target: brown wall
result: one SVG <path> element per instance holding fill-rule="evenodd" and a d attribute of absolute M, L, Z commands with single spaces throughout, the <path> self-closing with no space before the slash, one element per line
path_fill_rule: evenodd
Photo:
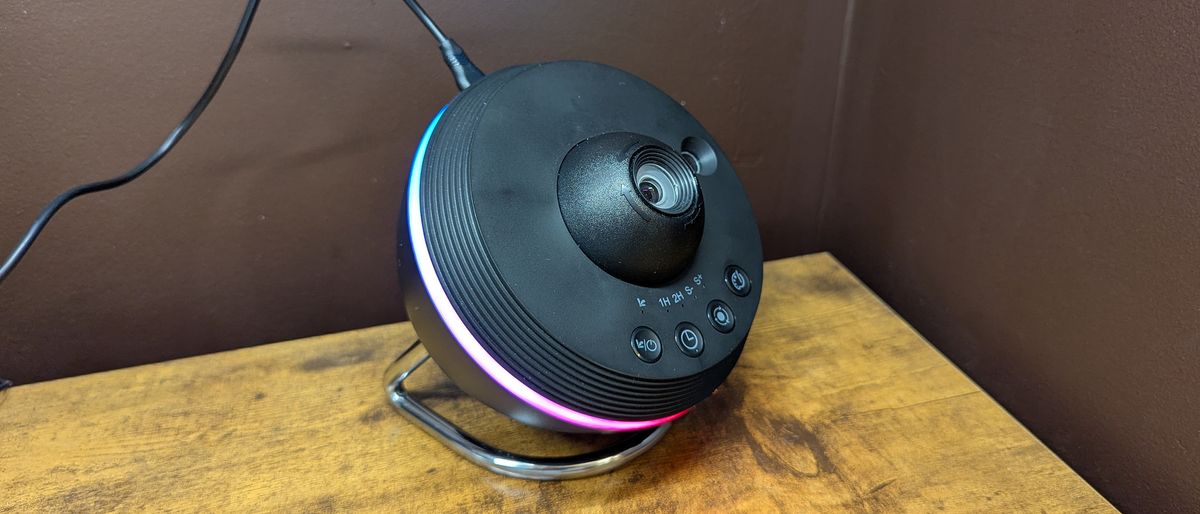
<path fill-rule="evenodd" d="M 393 267 L 394 233 L 403 177 L 421 129 L 455 90 L 430 38 L 400 2 L 265 1 L 246 45 L 226 85 L 199 124 L 159 167 L 129 187 L 81 199 L 60 213 L 16 272 L 0 289 L 0 375 L 22 383 L 400 320 L 402 315 Z M 722 143 L 750 190 L 771 258 L 815 250 L 819 185 L 827 158 L 844 16 L 844 2 L 670 2 L 428 1 L 426 6 L 484 69 L 552 59 L 589 59 L 623 67 L 648 79 L 682 101 Z M 190 105 L 212 72 L 241 12 L 242 0 L 90 2 L 9 2 L 0 8 L 0 251 L 6 252 L 43 204 L 70 184 L 116 175 L 149 153 Z"/>
<path fill-rule="evenodd" d="M 910 2 L 898 0 L 856 3 L 832 169 L 822 219 L 823 242 L 903 315 L 1111 500 L 1132 511 L 1172 511 L 1200 509 L 1200 33 L 1200 10 L 1187 2 Z"/>

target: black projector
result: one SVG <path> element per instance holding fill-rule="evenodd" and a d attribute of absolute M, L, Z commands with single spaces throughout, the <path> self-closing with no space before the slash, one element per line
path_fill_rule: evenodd
<path fill-rule="evenodd" d="M 732 166 L 708 132 L 676 101 L 635 75 L 592 62 L 565 61 L 511 67 L 485 76 L 455 97 L 429 123 L 415 156 L 401 217 L 398 259 L 408 315 L 432 358 L 462 390 L 508 416 L 532 426 L 567 432 L 646 430 L 678 418 L 709 395 L 727 377 L 739 357 L 758 306 L 762 280 L 761 241 L 748 200 Z"/>
<path fill-rule="evenodd" d="M 700 124 L 669 96 L 629 73 L 599 64 L 572 61 L 515 66 L 485 76 L 414 0 L 404 2 L 433 37 L 460 93 L 430 122 L 416 151 L 401 216 L 397 254 L 407 310 L 419 337 L 387 369 L 385 386 L 390 402 L 409 420 L 472 462 L 506 476 L 543 480 L 579 478 L 610 471 L 638 456 L 660 441 L 672 422 L 712 393 L 727 377 L 739 357 L 758 306 L 763 275 L 761 243 L 752 211 L 730 162 Z M 405 380 L 431 357 L 467 393 L 508 416 L 535 427 L 564 432 L 624 432 L 605 448 L 571 456 L 529 457 L 498 449 L 468 434 L 408 394 Z M 186 115 L 151 154 L 120 176 L 70 187 L 47 204 L 0 266 L 0 283 L 7 278 L 57 211 L 75 198 L 129 184 L 160 162 L 196 122 L 218 92 L 245 40 L 261 0 L 248 0 L 237 29 L 211 81 Z"/>

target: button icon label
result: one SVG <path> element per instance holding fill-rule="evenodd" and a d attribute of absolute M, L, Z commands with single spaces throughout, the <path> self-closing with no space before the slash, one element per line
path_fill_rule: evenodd
<path fill-rule="evenodd" d="M 717 306 L 714 311 L 714 318 L 717 323 L 723 325 L 728 324 L 729 320 L 729 316 L 727 311 L 721 306 Z"/>
<path fill-rule="evenodd" d="M 743 297 L 749 294 L 751 290 L 751 282 L 747 273 L 741 268 L 735 265 L 731 265 L 726 268 L 725 275 L 725 282 L 728 288 L 735 294 Z"/>
<path fill-rule="evenodd" d="M 687 348 L 694 348 L 698 345 L 699 341 L 696 332 L 689 328 L 685 328 L 680 335 L 682 344 Z"/>
<path fill-rule="evenodd" d="M 635 341 L 638 348 L 644 351 L 651 352 L 658 352 L 660 348 L 658 341 L 654 339 L 636 339 Z"/>
<path fill-rule="evenodd" d="M 643 361 L 649 363 L 654 363 L 661 357 L 662 345 L 657 334 L 648 327 L 639 327 L 632 332 L 630 343 L 632 348 L 636 356 Z"/>
<path fill-rule="evenodd" d="M 675 339 L 682 353 L 690 357 L 698 357 L 703 351 L 703 336 L 698 328 L 690 323 L 685 322 L 678 325 L 675 332 Z"/>
<path fill-rule="evenodd" d="M 739 270 L 735 270 L 731 276 L 731 283 L 735 289 L 741 289 L 745 287 L 746 283 L 746 278 L 744 274 Z"/>
<path fill-rule="evenodd" d="M 720 300 L 714 300 L 708 304 L 707 312 L 709 320 L 714 328 L 723 333 L 728 333 L 732 331 L 735 325 L 735 318 L 733 313 L 729 306 Z"/>

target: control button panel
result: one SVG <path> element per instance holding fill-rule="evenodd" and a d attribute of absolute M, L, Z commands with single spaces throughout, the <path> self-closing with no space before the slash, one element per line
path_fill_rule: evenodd
<path fill-rule="evenodd" d="M 720 276 L 728 292 L 721 290 L 717 280 L 705 280 L 705 274 L 696 273 L 675 284 L 649 294 L 649 299 L 661 295 L 655 302 L 640 296 L 636 297 L 636 304 L 643 314 L 649 316 L 632 332 L 630 344 L 636 357 L 645 363 L 653 364 L 662 361 L 663 347 L 673 341 L 684 358 L 699 359 L 705 351 L 706 344 L 718 345 L 708 353 L 725 351 L 725 334 L 732 334 L 737 327 L 736 315 L 729 302 L 740 306 L 740 298 L 749 296 L 753 291 L 754 283 L 744 268 L 735 264 L 727 264 Z M 701 305 L 711 329 L 703 326 L 696 311 Z M 666 362 L 673 367 L 688 361 L 679 361 L 679 356 L 669 355 Z M 661 307 L 663 312 L 646 312 L 655 307 Z M 655 329 L 663 331 L 666 341 L 660 338 Z M 669 323 L 675 323 L 673 330 L 668 328 Z"/>
<path fill-rule="evenodd" d="M 678 325 L 675 331 L 675 340 L 681 351 L 686 355 L 690 357 L 697 357 L 703 352 L 704 346 L 703 336 L 698 328 L 691 323 L 683 322 Z"/>
<path fill-rule="evenodd" d="M 660 359 L 662 352 L 662 344 L 658 335 L 651 329 L 647 327 L 639 327 L 631 334 L 631 346 L 636 356 L 643 361 L 647 363 L 652 363 L 656 362 Z"/>
<path fill-rule="evenodd" d="M 723 333 L 729 333 L 735 328 L 735 317 L 730 307 L 724 302 L 720 300 L 714 300 L 708 304 L 707 311 L 708 318 L 713 328 Z"/>
<path fill-rule="evenodd" d="M 726 268 L 724 277 L 725 283 L 732 293 L 738 296 L 743 297 L 747 296 L 751 291 L 752 285 L 748 274 L 741 268 L 735 265 L 731 265 Z"/>

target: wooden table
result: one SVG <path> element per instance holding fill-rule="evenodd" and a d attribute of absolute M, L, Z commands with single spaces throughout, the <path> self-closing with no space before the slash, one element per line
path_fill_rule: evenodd
<path fill-rule="evenodd" d="M 408 323 L 397 324 L 23 386 L 0 393 L 0 511 L 319 511 L 368 510 L 425 512 L 478 510 L 631 512 L 770 511 L 1111 511 L 1110 505 L 827 253 L 768 263 L 761 308 L 740 363 L 719 391 L 676 425 L 658 446 L 614 474 L 574 481 L 542 483 L 499 477 L 469 464 L 396 414 L 383 397 L 384 367 L 415 337 Z M 413 386 L 436 409 L 494 444 L 529 453 L 558 453 L 603 442 L 594 437 L 568 437 L 523 427 L 462 396 L 434 366 L 425 366 Z"/>

